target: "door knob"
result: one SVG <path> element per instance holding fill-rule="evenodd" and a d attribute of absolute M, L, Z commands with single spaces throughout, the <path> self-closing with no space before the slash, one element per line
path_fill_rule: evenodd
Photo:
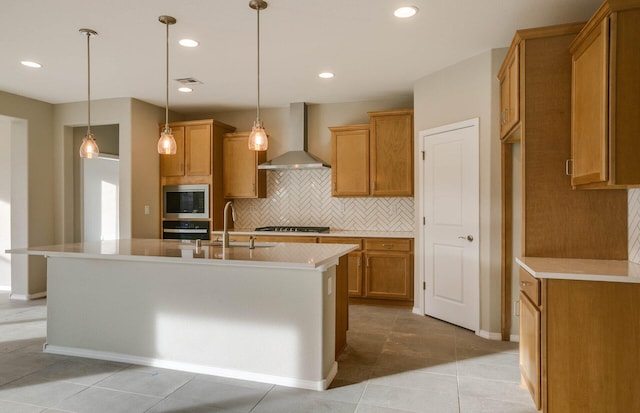
<path fill-rule="evenodd" d="M 472 235 L 469 235 L 465 236 L 460 236 L 457 238 L 461 239 L 466 240 L 470 242 L 471 242 L 475 239 L 474 238 Z"/>

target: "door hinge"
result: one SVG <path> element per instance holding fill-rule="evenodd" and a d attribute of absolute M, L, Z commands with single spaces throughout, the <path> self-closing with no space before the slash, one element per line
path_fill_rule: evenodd
<path fill-rule="evenodd" d="M 421 151 L 422 155 L 422 160 L 425 160 L 425 151 Z"/>
<path fill-rule="evenodd" d="M 426 225 L 426 217 L 423 217 L 423 225 Z"/>
<path fill-rule="evenodd" d="M 426 290 L 426 282 L 423 281 L 423 290 Z"/>

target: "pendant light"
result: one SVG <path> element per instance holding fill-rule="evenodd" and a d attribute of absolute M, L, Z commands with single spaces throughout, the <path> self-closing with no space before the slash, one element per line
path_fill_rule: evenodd
<path fill-rule="evenodd" d="M 91 107 L 90 82 L 90 40 L 91 36 L 95 36 L 99 33 L 93 30 L 84 28 L 79 30 L 80 34 L 86 35 L 87 41 L 87 70 L 87 109 L 88 113 L 87 132 L 80 147 L 79 152 L 81 158 L 95 158 L 99 156 L 99 149 L 94 136 L 91 132 L 91 117 L 90 113 Z"/>
<path fill-rule="evenodd" d="M 250 150 L 259 151 L 266 151 L 268 147 L 268 141 L 267 134 L 263 127 L 260 117 L 260 17 L 259 19 L 260 10 L 267 9 L 268 3 L 263 0 L 251 0 L 249 6 L 257 12 L 257 115 L 248 140 L 248 146 Z"/>
<path fill-rule="evenodd" d="M 176 23 L 176 19 L 174 17 L 162 15 L 158 18 L 160 22 L 166 25 L 166 90 L 165 121 L 165 125 L 157 144 L 157 150 L 159 154 L 170 155 L 176 154 L 177 149 L 176 142 L 172 134 L 172 132 L 169 126 L 169 114 L 168 116 L 169 106 L 169 25 L 172 25 Z"/>

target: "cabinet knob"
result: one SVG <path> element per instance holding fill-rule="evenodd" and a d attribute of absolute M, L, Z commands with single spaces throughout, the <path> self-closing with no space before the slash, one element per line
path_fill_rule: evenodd
<path fill-rule="evenodd" d="M 521 280 L 520 285 L 523 289 L 524 288 L 532 284 L 530 282 L 522 281 Z"/>

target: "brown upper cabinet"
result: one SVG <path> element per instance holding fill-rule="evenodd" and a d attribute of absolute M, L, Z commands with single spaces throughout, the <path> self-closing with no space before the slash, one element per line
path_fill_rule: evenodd
<path fill-rule="evenodd" d="M 369 124 L 362 125 L 357 125 L 334 127 L 330 127 L 332 143 L 332 196 L 369 196 Z"/>
<path fill-rule="evenodd" d="M 258 165 L 266 161 L 266 151 L 253 151 L 248 149 L 248 140 L 249 132 L 239 133 L 225 134 L 223 145 L 223 186 L 225 198 L 262 198 L 266 197 L 266 171 L 257 169 Z"/>
<path fill-rule="evenodd" d="M 399 110 L 393 111 L 369 112 L 370 124 L 334 127 L 330 127 L 332 134 L 332 196 L 366 196 L 413 196 L 413 110 Z"/>
<path fill-rule="evenodd" d="M 572 57 L 572 186 L 576 188 L 627 188 L 640 186 L 640 141 L 638 135 L 640 121 L 640 0 L 615 1 L 604 2 L 570 46 Z"/>
<path fill-rule="evenodd" d="M 400 110 L 396 111 L 368 112 L 370 119 L 370 176 L 371 196 L 413 196 L 414 191 L 413 184 L 414 171 L 413 164 L 413 110 Z"/>
<path fill-rule="evenodd" d="M 170 124 L 177 146 L 177 151 L 175 155 L 161 155 L 161 176 L 206 176 L 211 174 L 211 169 L 212 121 L 192 121 L 190 122 L 182 122 Z M 161 124 L 161 130 L 165 126 Z"/>
<path fill-rule="evenodd" d="M 520 117 L 519 96 L 519 83 L 520 78 L 519 71 L 519 63 L 520 59 L 519 46 L 517 45 L 510 49 L 500 70 L 498 76 L 500 84 L 500 135 L 502 139 L 508 134 L 519 121 Z"/>

